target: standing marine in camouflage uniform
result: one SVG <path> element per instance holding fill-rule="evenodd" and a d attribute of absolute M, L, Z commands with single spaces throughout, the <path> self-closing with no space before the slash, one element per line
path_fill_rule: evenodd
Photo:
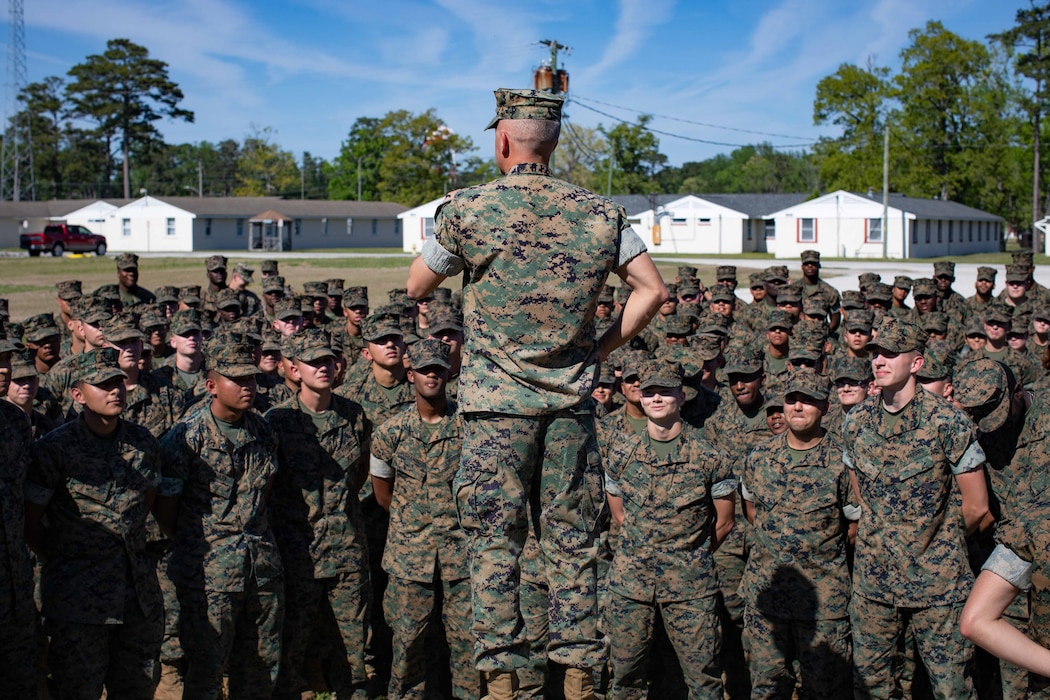
<path fill-rule="evenodd" d="M 845 463 L 850 468 L 863 510 L 858 529 L 850 616 L 854 641 L 854 681 L 858 692 L 874 698 L 898 697 L 900 666 L 897 651 L 909 627 L 937 698 L 973 698 L 969 664 L 972 650 L 958 631 L 959 613 L 973 577 L 967 562 L 966 535 L 991 525 L 984 469 L 985 456 L 968 416 L 944 400 L 918 388 L 915 375 L 921 367 L 925 333 L 913 323 L 887 316 L 882 320 L 871 346 L 875 382 L 881 389 L 880 399 L 863 402 L 847 414 L 842 427 Z"/>
<path fill-rule="evenodd" d="M 842 458 L 842 443 L 821 428 L 821 419 L 828 409 L 828 382 L 810 369 L 796 369 L 787 376 L 783 389 L 787 431 L 757 446 L 746 459 L 740 477 L 747 518 L 752 523 L 750 555 L 741 587 L 746 603 L 744 633 L 754 699 L 790 700 L 798 684 L 800 700 L 823 698 L 846 700 L 852 697 L 850 627 L 848 612 L 851 584 L 847 561 L 848 536 L 860 514 Z M 795 663 L 801 672 L 796 678 Z"/>
<path fill-rule="evenodd" d="M 185 698 L 216 700 L 220 697 L 223 674 L 227 672 L 231 698 L 269 698 L 277 676 L 284 605 L 283 571 L 279 551 L 268 520 L 268 495 L 276 470 L 278 442 L 268 422 L 250 410 L 255 395 L 255 364 L 250 346 L 229 344 L 218 349 L 205 383 L 212 400 L 177 423 L 162 439 L 163 477 L 157 507 L 157 520 L 175 541 L 168 573 L 176 586 L 180 607 L 180 637 L 186 661 L 184 686 Z"/>
<path fill-rule="evenodd" d="M 212 255 L 206 259 L 205 264 L 208 283 L 200 297 L 200 308 L 203 318 L 209 321 L 214 321 L 217 313 L 216 303 L 219 292 L 227 288 L 227 257 L 220 255 Z"/>
<path fill-rule="evenodd" d="M 32 697 L 36 691 L 36 651 L 35 628 L 36 613 L 33 594 L 33 573 L 25 538 L 25 509 L 23 492 L 32 437 L 30 424 L 22 410 L 5 401 L 0 401 L 0 535 L 0 671 L 4 680 L 0 690 L 0 698 L 15 700 Z M 0 370 L 11 370 L 11 359 L 16 345 L 5 339 L 0 339 Z"/>
<path fill-rule="evenodd" d="M 299 394 L 265 414 L 279 440 L 277 476 L 270 499 L 274 532 L 285 568 L 286 607 L 282 645 L 282 663 L 274 698 L 298 698 L 300 692 L 307 690 L 307 651 L 311 636 L 318 628 L 325 641 L 333 640 L 340 653 L 334 667 L 349 667 L 349 678 L 334 673 L 329 685 L 339 697 L 363 697 L 366 678 L 363 655 L 371 600 L 367 546 L 358 495 L 367 473 L 371 424 L 358 404 L 331 393 L 335 372 L 334 355 L 327 332 L 312 329 L 286 339 L 284 349 L 301 388 Z"/>
<path fill-rule="evenodd" d="M 369 312 L 368 289 L 364 286 L 352 286 L 345 288 L 342 295 L 341 312 L 344 322 L 332 324 L 332 330 L 333 338 L 337 339 L 343 349 L 343 354 L 351 366 L 361 360 L 361 352 L 366 345 L 362 334 L 362 325 Z"/>
<path fill-rule="evenodd" d="M 71 394 L 81 409 L 78 418 L 53 431 L 33 445 L 25 489 L 27 540 L 42 561 L 42 613 L 50 640 L 48 661 L 56 697 L 96 699 L 105 691 L 113 698 L 152 698 L 163 629 L 164 611 L 153 558 L 146 553 L 147 520 L 161 477 L 160 450 L 156 439 L 144 428 L 120 418 L 125 404 L 124 374 L 117 365 L 117 352 L 107 348 L 78 355 Z"/>
<path fill-rule="evenodd" d="M 841 319 L 840 308 L 840 296 L 838 291 L 820 277 L 819 273 L 821 265 L 819 252 L 814 250 L 808 250 L 801 253 L 801 260 L 803 293 L 805 297 L 818 296 L 826 301 L 829 312 L 829 330 L 833 333 L 838 327 Z"/>
<path fill-rule="evenodd" d="M 410 377 L 415 389 L 415 406 L 396 415 L 377 429 L 372 444 L 371 471 L 373 486 L 378 502 L 390 510 L 390 525 L 382 567 L 390 576 L 383 603 L 386 619 L 393 632 L 393 661 L 388 696 L 391 700 L 406 698 L 423 699 L 429 655 L 433 659 L 434 651 L 426 641 L 428 633 L 436 624 L 437 600 L 441 599 L 441 620 L 449 644 L 454 698 L 472 700 L 480 694 L 480 679 L 472 660 L 470 585 L 466 538 L 459 524 L 452 486 L 459 463 L 462 443 L 462 423 L 454 402 L 446 399 L 444 388 L 449 366 L 449 347 L 437 339 L 425 339 L 414 345 L 409 354 L 411 368 Z"/>
<path fill-rule="evenodd" d="M 597 632 L 596 527 L 604 501 L 590 394 L 599 361 L 643 329 L 667 296 L 666 288 L 620 206 L 552 177 L 549 162 L 559 135 L 562 98 L 536 90 L 497 90 L 495 161 L 505 178 L 456 192 L 436 213 L 435 239 L 429 239 L 410 269 L 408 289 L 413 298 L 425 297 L 445 279 L 466 269 L 468 283 L 464 289 L 465 360 L 459 388 L 460 409 L 464 412 L 464 449 L 457 485 L 461 521 L 471 541 L 475 652 L 478 669 L 488 674 L 488 692 L 493 699 L 515 697 L 516 669 L 527 662 L 525 632 L 518 600 L 521 552 L 525 542 L 530 500 L 538 517 L 540 547 L 547 564 L 551 601 L 549 659 L 566 667 L 566 698 L 593 697 L 591 670 L 603 663 L 603 643 Z M 613 271 L 634 291 L 613 324 L 596 343 L 594 317 L 598 295 Z"/>
<path fill-rule="evenodd" d="M 657 609 L 661 611 L 666 631 L 683 670 L 691 700 L 723 698 L 720 659 L 721 636 L 717 606 L 717 576 L 712 554 L 734 525 L 736 481 L 723 455 L 701 436 L 700 431 L 683 423 L 679 410 L 685 399 L 678 366 L 655 360 L 640 369 L 642 405 L 648 420 L 645 433 L 624 435 L 610 445 L 605 466 L 608 498 L 613 517 L 621 529 L 609 576 L 609 599 L 604 626 L 610 642 L 612 685 L 609 697 L 614 700 L 646 698 L 646 669 Z"/>
<path fill-rule="evenodd" d="M 119 295 L 123 309 L 129 309 L 135 305 L 155 303 L 156 297 L 152 292 L 139 286 L 138 281 L 139 277 L 138 256 L 133 253 L 121 253 L 115 257 L 118 276 Z"/>

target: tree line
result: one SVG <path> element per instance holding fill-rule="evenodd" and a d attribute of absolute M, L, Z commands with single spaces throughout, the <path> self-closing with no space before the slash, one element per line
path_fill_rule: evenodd
<path fill-rule="evenodd" d="M 552 167 L 557 175 L 595 191 L 609 194 L 791 192 L 882 189 L 884 148 L 888 137 L 890 190 L 911 196 L 949 199 L 998 214 L 1014 227 L 1026 231 L 1050 206 L 1050 193 L 1040 152 L 1050 64 L 1050 0 L 1032 1 L 1018 12 L 1014 26 L 982 39 L 963 38 L 934 20 L 911 31 L 896 71 L 870 60 L 863 66 L 846 63 L 818 82 L 813 105 L 813 123 L 837 131 L 806 149 L 784 150 L 763 142 L 701 161 L 672 166 L 651 126 L 652 115 L 592 128 L 566 121 Z M 244 138 L 181 144 L 166 144 L 155 124 L 164 118 L 193 121 L 194 113 L 179 106 L 184 95 L 168 74 L 168 66 L 128 39 L 112 39 L 102 54 L 89 56 L 62 77 L 50 77 L 27 86 L 18 96 L 23 111 L 10 122 L 5 137 L 18 125 L 31 129 L 37 199 L 129 196 L 144 189 L 155 195 L 247 196 L 274 195 L 295 198 L 385 200 L 414 206 L 451 190 L 497 177 L 494 159 L 477 155 L 471 139 L 449 130 L 434 108 L 421 113 L 399 110 L 354 121 L 336 157 L 330 162 L 306 152 L 299 157 L 281 147 L 272 128 L 254 125 Z"/>

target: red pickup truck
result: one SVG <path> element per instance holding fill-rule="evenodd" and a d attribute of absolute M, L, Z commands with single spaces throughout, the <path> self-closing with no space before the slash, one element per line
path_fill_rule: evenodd
<path fill-rule="evenodd" d="M 93 252 L 100 256 L 105 254 L 107 250 L 106 238 L 101 235 L 94 234 L 85 227 L 77 225 L 56 224 L 45 226 L 43 232 L 23 234 L 20 237 L 20 248 L 28 250 L 30 256 L 38 256 L 43 252 L 48 251 L 57 258 L 67 251 L 72 252 Z"/>

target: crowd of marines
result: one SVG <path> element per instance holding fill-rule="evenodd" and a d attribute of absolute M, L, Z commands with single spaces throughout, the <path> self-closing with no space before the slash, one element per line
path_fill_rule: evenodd
<path fill-rule="evenodd" d="M 254 271 L 239 263 L 227 284 L 227 258 L 206 259 L 207 285 L 147 290 L 138 285 L 138 257 L 117 255 L 118 283 L 87 293 L 73 280 L 58 284 L 57 311 L 10 323 L 0 351 L 4 475 L 1 652 L 9 697 L 155 697 L 303 697 L 326 688 L 339 697 L 424 697 L 424 690 L 477 699 L 484 685 L 473 659 L 469 554 L 452 487 L 461 459 L 462 432 L 455 400 L 465 338 L 458 294 L 444 287 L 415 302 L 397 288 L 376 308 L 365 289 L 335 279 L 308 283 L 294 295 L 271 259 L 262 263 L 262 298 L 250 292 Z M 1021 253 L 1006 270 L 1006 290 L 994 297 L 996 269 L 981 267 L 972 297 L 953 290 L 953 264 L 936 262 L 930 279 L 860 277 L 860 290 L 840 293 L 820 278 L 819 254 L 807 250 L 795 280 L 784 265 L 750 275 L 750 304 L 737 295 L 735 267 L 721 266 L 709 287 L 684 266 L 647 329 L 603 363 L 592 395 L 609 504 L 598 523 L 600 624 L 611 661 L 594 680 L 613 697 L 853 697 L 853 665 L 866 658 L 866 696 L 967 697 L 973 677 L 979 697 L 1025 698 L 1028 674 L 972 649 L 958 634 L 959 611 L 976 572 L 994 547 L 992 522 L 1004 520 L 1049 458 L 1042 442 L 1050 433 L 1043 395 L 1050 358 L 1050 294 L 1033 280 L 1031 258 Z M 880 435 L 849 419 L 853 411 L 881 412 L 871 358 L 876 349 L 898 353 L 919 349 L 924 360 L 916 374 L 923 411 Z M 529 661 L 518 674 L 524 698 L 554 694 L 546 651 L 547 575 L 531 534 L 520 583 Z M 970 491 L 922 476 L 943 450 L 956 480 L 988 469 L 986 507 L 971 514 Z M 605 287 L 596 305 L 597 332 L 616 318 L 628 287 Z M 915 469 L 881 485 L 878 461 L 889 452 Z M 1021 595 L 1007 613 L 1020 626 L 1034 613 Z M 876 523 L 857 537 L 864 503 Z M 926 624 L 931 611 L 948 613 L 948 623 Z M 858 635 L 857 624 L 886 628 Z"/>

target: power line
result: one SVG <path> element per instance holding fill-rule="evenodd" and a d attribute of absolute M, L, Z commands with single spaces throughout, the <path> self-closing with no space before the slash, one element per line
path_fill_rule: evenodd
<path fill-rule="evenodd" d="M 648 114 L 654 117 L 695 125 L 735 132 L 798 140 L 809 142 L 813 141 L 813 137 L 801 137 L 776 133 L 752 130 L 715 124 L 666 115 L 663 115 L 605 102 L 591 98 L 581 98 L 585 101 L 638 114 Z M 582 99 L 575 95 L 577 100 Z"/>
<path fill-rule="evenodd" d="M 647 124 L 643 125 L 623 119 L 583 103 L 576 99 L 570 97 L 569 101 L 579 106 L 620 123 L 635 126 L 640 126 L 653 133 L 678 139 L 710 145 L 737 148 L 741 148 L 755 145 L 747 144 L 723 142 L 683 135 L 653 128 Z M 783 149 L 792 148 L 799 149 L 814 145 L 816 140 L 808 143 L 792 144 L 769 144 L 773 149 Z"/>

